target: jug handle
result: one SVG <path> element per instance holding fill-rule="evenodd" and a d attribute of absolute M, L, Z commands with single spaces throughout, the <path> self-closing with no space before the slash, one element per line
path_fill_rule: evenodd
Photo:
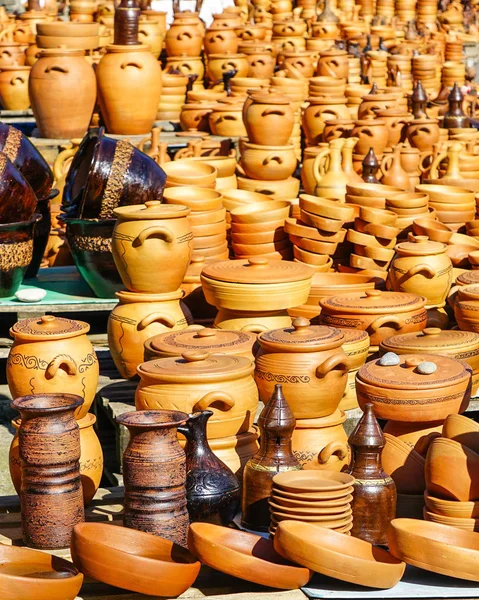
<path fill-rule="evenodd" d="M 199 400 L 193 407 L 192 412 L 196 412 L 205 410 L 209 408 L 212 403 L 218 402 L 222 402 L 225 406 L 225 410 L 231 410 L 235 405 L 235 399 L 229 394 L 223 391 L 214 391 L 208 393 Z"/>
<path fill-rule="evenodd" d="M 390 155 L 385 155 L 382 160 L 380 168 L 382 173 L 385 174 L 388 172 L 391 166 L 393 160 L 393 156 L 392 154 Z"/>
<path fill-rule="evenodd" d="M 47 367 L 45 373 L 48 378 L 53 378 L 57 373 L 59 368 L 63 365 L 65 365 L 68 374 L 73 376 L 77 374 L 77 366 L 74 360 L 70 357 L 66 355 L 59 355 L 54 357 Z"/>
<path fill-rule="evenodd" d="M 330 441 L 319 453 L 318 456 L 318 462 L 321 464 L 326 464 L 330 459 L 333 455 L 337 455 L 339 460 L 343 460 L 347 458 L 349 453 L 348 450 L 348 445 L 343 442 L 337 441 Z"/>
<path fill-rule="evenodd" d="M 257 334 L 265 332 L 269 330 L 269 328 L 261 324 L 249 324 L 244 326 L 241 330 L 242 331 L 253 333 L 257 333 Z"/>
<path fill-rule="evenodd" d="M 399 316 L 395 315 L 384 315 L 379 317 L 372 322 L 369 327 L 375 332 L 383 325 L 387 323 L 394 325 L 397 330 L 404 326 L 404 318 L 400 318 Z"/>
<path fill-rule="evenodd" d="M 430 278 L 433 278 L 436 274 L 436 270 L 429 265 L 425 264 L 419 264 L 415 265 L 408 270 L 406 274 L 407 276 L 411 277 L 419 273 L 423 273 Z"/>
<path fill-rule="evenodd" d="M 320 164 L 322 159 L 329 154 L 330 151 L 329 148 L 325 148 L 324 150 L 319 153 L 318 154 L 315 158 L 313 165 L 313 175 L 315 179 L 316 183 L 319 183 L 322 176 L 320 169 Z"/>
<path fill-rule="evenodd" d="M 133 245 L 143 245 L 148 238 L 156 234 L 161 239 L 167 243 L 173 243 L 174 237 L 170 230 L 165 227 L 159 225 L 157 226 L 153 226 L 143 230 L 137 237 L 133 242 Z"/>
<path fill-rule="evenodd" d="M 349 369 L 349 361 L 341 354 L 335 354 L 325 359 L 325 361 L 319 365 L 316 369 L 316 377 L 321 378 L 325 377 L 329 372 L 338 367 L 341 367 L 338 370 L 343 372 L 343 374 L 347 373 Z"/>
<path fill-rule="evenodd" d="M 432 162 L 429 172 L 429 178 L 432 179 L 437 179 L 438 177 L 438 172 L 437 174 L 438 167 L 442 161 L 443 160 L 447 157 L 447 151 L 441 151 L 435 158 Z"/>
<path fill-rule="evenodd" d="M 78 145 L 77 147 L 68 148 L 59 153 L 56 158 L 53 165 L 53 169 L 54 177 L 57 183 L 65 175 L 64 168 L 64 164 L 67 159 L 75 155 L 78 149 Z"/>
<path fill-rule="evenodd" d="M 160 322 L 169 328 L 173 328 L 176 323 L 175 319 L 170 315 L 166 313 L 159 312 L 155 312 L 149 315 L 148 315 L 141 320 L 138 324 L 137 329 L 140 331 L 147 328 L 151 324 L 155 322 Z"/>
<path fill-rule="evenodd" d="M 135 67 L 139 69 L 142 69 L 143 67 L 142 65 L 136 62 L 130 61 L 131 62 L 126 62 L 121 64 L 121 69 L 126 69 L 126 67 L 130 66 Z"/>

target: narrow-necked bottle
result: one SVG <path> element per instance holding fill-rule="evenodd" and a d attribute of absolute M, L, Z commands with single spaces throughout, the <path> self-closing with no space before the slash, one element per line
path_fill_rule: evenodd
<path fill-rule="evenodd" d="M 121 0 L 121 2 L 115 11 L 114 18 L 114 45 L 139 45 L 138 36 L 139 22 L 141 11 L 135 0 Z"/>

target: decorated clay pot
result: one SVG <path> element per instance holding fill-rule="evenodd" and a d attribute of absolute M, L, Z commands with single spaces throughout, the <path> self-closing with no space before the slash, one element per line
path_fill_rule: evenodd
<path fill-rule="evenodd" d="M 270 94 L 266 94 L 258 92 L 250 96 L 251 102 L 245 108 L 243 112 L 244 121 L 248 137 L 251 143 L 265 145 L 283 146 L 287 144 L 289 139 L 292 135 L 294 123 L 293 111 L 289 99 L 285 96 Z"/>

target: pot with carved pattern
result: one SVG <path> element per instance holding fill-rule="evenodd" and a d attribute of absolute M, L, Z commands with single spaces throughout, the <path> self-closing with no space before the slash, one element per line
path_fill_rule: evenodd
<path fill-rule="evenodd" d="M 33 241 L 35 225 L 40 218 L 40 214 L 34 214 L 30 220 L 19 222 L 0 224 L 0 298 L 13 296 L 19 288 L 23 280 L 26 271 L 32 260 L 34 244 Z"/>

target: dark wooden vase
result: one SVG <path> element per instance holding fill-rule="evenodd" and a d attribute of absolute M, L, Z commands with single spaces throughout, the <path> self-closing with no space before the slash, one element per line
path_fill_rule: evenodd
<path fill-rule="evenodd" d="M 226 526 L 233 520 L 239 508 L 240 500 L 240 485 L 235 475 L 227 465 L 217 458 L 210 448 L 206 436 L 207 421 L 214 413 L 209 410 L 190 415 L 186 423 L 177 429 L 186 436 L 187 442 L 185 447 L 186 457 L 186 484 L 187 506 L 191 522 L 206 522 Z"/>
<path fill-rule="evenodd" d="M 123 522 L 126 527 L 154 534 L 170 540 L 186 548 L 189 522 L 186 500 L 185 482 L 186 478 L 186 462 L 185 453 L 177 440 L 177 427 L 187 421 L 187 413 L 176 411 L 153 410 L 126 413 L 117 417 L 117 422 L 127 427 L 131 437 L 123 455 L 123 473 L 125 490 L 124 513 Z"/>
<path fill-rule="evenodd" d="M 139 21 L 141 14 L 141 10 L 135 0 L 121 0 L 121 2 L 115 11 L 114 18 L 114 45 L 138 45 L 139 43 L 138 37 Z"/>
<path fill-rule="evenodd" d="M 258 426 L 260 430 L 260 447 L 254 456 L 246 463 L 243 475 L 242 506 L 242 525 L 247 528 L 259 531 L 267 531 L 270 524 L 269 499 L 272 489 L 272 479 L 278 472 L 303 469 L 292 452 L 292 435 L 296 422 L 295 418 L 283 394 L 281 384 L 277 384 L 269 401 L 263 409 L 258 419 Z"/>
<path fill-rule="evenodd" d="M 395 484 L 391 477 L 382 469 L 381 456 L 385 443 L 384 437 L 373 410 L 373 403 L 367 403 L 364 408 L 364 414 L 348 439 L 353 452 L 353 458 L 349 472 L 355 478 L 353 500 L 351 505 L 353 513 L 353 526 L 351 535 L 374 544 L 387 544 L 387 531 L 391 520 L 395 518 L 397 497 Z"/>
<path fill-rule="evenodd" d="M 80 396 L 69 394 L 45 394 L 16 398 L 11 405 L 21 414 L 21 423 L 18 434 L 22 476 L 22 483 L 20 492 L 23 538 L 26 545 L 42 549 L 67 548 L 70 544 L 73 527 L 84 520 L 83 497 L 79 467 L 80 453 L 80 440 L 79 429 L 74 415 L 75 411 L 84 401 Z"/>

